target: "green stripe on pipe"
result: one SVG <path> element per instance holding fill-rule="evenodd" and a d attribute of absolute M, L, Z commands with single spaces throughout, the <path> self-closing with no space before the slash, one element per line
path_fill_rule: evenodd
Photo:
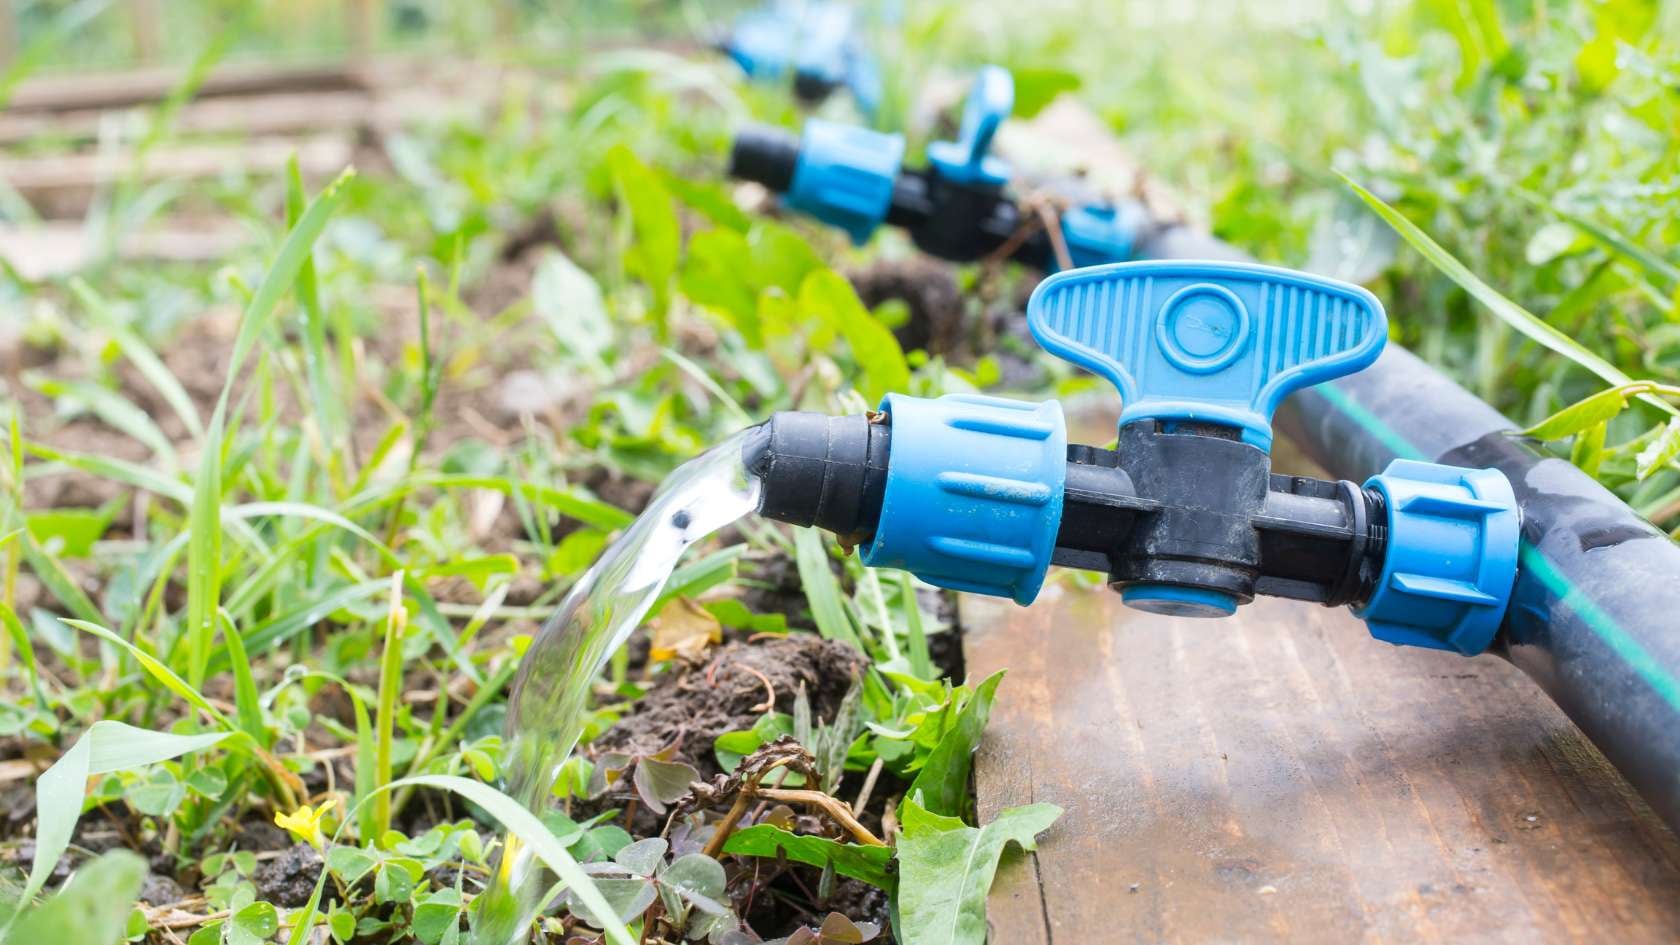
<path fill-rule="evenodd" d="M 1637 641 L 1627 634 L 1615 619 L 1570 581 L 1539 548 L 1524 540 L 1519 551 L 1519 560 L 1523 569 L 1537 575 L 1549 591 L 1584 620 L 1588 626 L 1674 710 L 1680 713 L 1680 682 Z M 1363 405 L 1353 400 L 1332 382 L 1314 388 L 1333 408 L 1343 413 L 1369 432 L 1398 457 L 1434 461 L 1406 438 Z"/>

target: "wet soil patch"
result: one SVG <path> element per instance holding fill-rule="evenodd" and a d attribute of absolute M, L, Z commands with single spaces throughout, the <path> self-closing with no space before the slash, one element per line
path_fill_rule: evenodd
<path fill-rule="evenodd" d="M 864 658 L 847 644 L 825 640 L 813 634 L 796 633 L 728 643 L 714 650 L 704 662 L 677 665 L 657 679 L 633 709 L 587 747 L 592 754 L 608 751 L 650 754 L 677 743 L 677 758 L 693 765 L 705 779 L 721 772 L 713 754 L 713 743 L 720 733 L 750 728 L 758 718 L 772 709 L 790 713 L 802 688 L 817 720 L 830 718 L 865 666 Z"/>

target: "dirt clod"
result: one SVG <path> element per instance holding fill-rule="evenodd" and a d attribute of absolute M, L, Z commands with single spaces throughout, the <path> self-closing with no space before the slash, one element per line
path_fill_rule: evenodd
<path fill-rule="evenodd" d="M 891 299 L 903 300 L 909 310 L 909 319 L 894 332 L 906 350 L 921 349 L 936 355 L 949 355 L 959 350 L 964 336 L 964 299 L 949 266 L 917 257 L 900 260 L 881 260 L 848 275 L 864 304 L 873 307 Z"/>
<path fill-rule="evenodd" d="M 141 888 L 140 901 L 156 906 L 172 904 L 185 898 L 185 893 L 182 887 L 174 878 L 153 872 L 148 874 Z"/>
<path fill-rule="evenodd" d="M 657 680 L 631 714 L 621 719 L 589 746 L 595 751 L 653 753 L 673 743 L 680 743 L 678 758 L 695 766 L 704 779 L 720 773 L 712 751 L 713 741 L 724 732 L 749 728 L 764 712 L 763 704 L 773 696 L 775 710 L 791 713 L 798 689 L 803 685 L 816 719 L 830 718 L 863 666 L 863 658 L 850 646 L 808 634 L 796 633 L 785 636 L 730 643 L 716 650 L 704 664 L 679 666 Z"/>
<path fill-rule="evenodd" d="M 306 905 L 313 892 L 323 865 L 322 855 L 308 844 L 296 844 L 277 857 L 260 864 L 252 877 L 260 898 L 286 908 L 298 908 Z"/>

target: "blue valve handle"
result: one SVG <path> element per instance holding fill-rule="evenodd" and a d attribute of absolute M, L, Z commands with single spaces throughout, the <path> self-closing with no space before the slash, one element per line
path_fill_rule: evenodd
<path fill-rule="evenodd" d="M 931 142 L 926 149 L 929 163 L 943 178 L 957 183 L 1001 187 L 1010 180 L 1011 169 L 1007 162 L 988 153 L 997 130 L 1012 111 L 1014 100 L 1013 77 L 1007 70 L 998 66 L 985 66 L 979 72 L 967 99 L 957 141 Z"/>
<path fill-rule="evenodd" d="M 1238 428 L 1246 442 L 1269 452 L 1272 440 L 1271 415 L 1289 392 L 1364 369 L 1377 358 L 1387 339 L 1386 317 L 1380 302 L 1365 289 L 1339 281 L 1275 267 L 1225 262 L 1139 261 L 1069 270 L 1051 275 L 1036 288 L 1028 304 L 1028 326 L 1039 343 L 1052 354 L 1104 376 L 1118 388 L 1124 404 L 1120 425 L 1148 419 L 1218 424 Z"/>

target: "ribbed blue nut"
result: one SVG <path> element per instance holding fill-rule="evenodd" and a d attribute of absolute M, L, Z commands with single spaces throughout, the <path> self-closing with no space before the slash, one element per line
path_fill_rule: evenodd
<path fill-rule="evenodd" d="M 1050 275 L 1034 291 L 1028 305 L 1029 328 L 1045 350 L 1110 379 L 1124 399 L 1120 425 L 1150 419 L 1203 422 L 1239 428 L 1245 441 L 1269 452 L 1272 440 L 1271 416 L 1280 400 L 1294 390 L 1357 371 L 1374 362 L 1386 341 L 1386 318 L 1380 301 L 1359 286 L 1281 268 L 1224 262 L 1138 261 L 1070 270 Z"/>
<path fill-rule="evenodd" d="M 791 184 L 784 198 L 784 204 L 846 231 L 855 243 L 862 245 L 887 215 L 905 149 L 903 136 L 814 118 L 806 123 Z"/>
<path fill-rule="evenodd" d="M 1354 613 L 1366 621 L 1373 636 L 1391 643 L 1457 651 L 1467 656 L 1483 652 L 1490 645 L 1507 610 L 1517 568 L 1520 536 L 1520 515 L 1511 484 L 1499 470 L 1462 468 L 1408 460 L 1396 460 L 1365 484 L 1382 495 L 1387 506 L 1387 538 L 1382 573 L 1368 602 Z"/>
<path fill-rule="evenodd" d="M 967 99 L 957 140 L 932 142 L 927 146 L 926 153 L 929 165 L 943 178 L 956 183 L 1001 187 L 1011 178 L 1011 169 L 1007 162 L 988 154 L 994 134 L 1012 110 L 1014 98 L 1013 77 L 1007 70 L 997 66 L 985 66 L 979 72 Z"/>
<path fill-rule="evenodd" d="M 1148 217 L 1142 206 L 1132 202 L 1117 204 L 1095 204 L 1074 208 L 1062 214 L 1060 220 L 1063 238 L 1068 250 L 1073 269 L 1126 261 L 1131 258 L 1133 246 Z"/>
<path fill-rule="evenodd" d="M 876 535 L 861 554 L 866 565 L 904 569 L 935 586 L 1008 598 L 1027 605 L 1036 597 L 1051 561 L 1062 510 L 1067 438 L 1060 404 L 1054 400 L 1036 404 L 978 395 L 950 395 L 932 400 L 891 394 L 880 405 L 892 418 L 887 480 Z"/>

